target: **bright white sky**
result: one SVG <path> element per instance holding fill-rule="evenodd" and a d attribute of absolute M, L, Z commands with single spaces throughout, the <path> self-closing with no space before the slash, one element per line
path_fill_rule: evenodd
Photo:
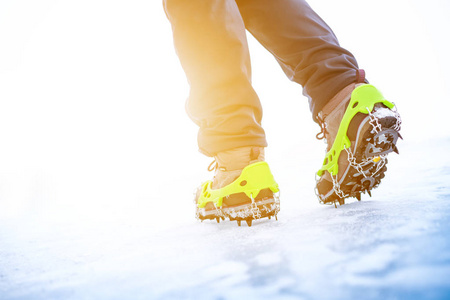
<path fill-rule="evenodd" d="M 170 25 L 164 14 L 161 1 L 62 0 L 20 1 L 0 1 L 0 195 L 1 215 L 14 215 L 33 206 L 55 203 L 70 209 L 81 204 L 105 203 L 151 197 L 155 193 L 171 198 L 174 179 L 187 177 L 193 188 L 209 174 L 204 171 L 210 161 L 197 152 L 195 127 L 184 113 L 184 101 L 188 94 L 188 85 L 173 49 Z M 447 119 L 450 95 L 449 88 L 450 47 L 448 39 L 450 4 L 447 0 L 407 1 L 314 0 L 309 2 L 334 30 L 343 46 L 353 52 L 368 75 L 369 80 L 383 91 L 386 97 L 397 104 L 404 121 L 403 137 L 412 140 L 450 135 Z M 288 155 L 309 155 L 324 146 L 313 138 L 319 128 L 311 120 L 306 99 L 301 96 L 301 88 L 287 80 L 273 58 L 249 36 L 255 86 L 265 109 L 264 124 L 270 145 L 268 157 L 276 161 L 293 159 Z M 303 144 L 304 153 L 279 156 L 287 147 Z"/>

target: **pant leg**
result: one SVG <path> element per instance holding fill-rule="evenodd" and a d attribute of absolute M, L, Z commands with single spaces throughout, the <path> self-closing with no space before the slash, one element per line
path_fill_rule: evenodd
<path fill-rule="evenodd" d="M 259 99 L 251 85 L 251 70 L 249 54 L 244 24 L 235 0 L 164 0 L 164 8 L 172 26 L 175 48 L 190 85 L 190 93 L 186 106 L 187 113 L 199 127 L 198 140 L 200 151 L 207 155 L 212 156 L 219 152 L 239 147 L 254 146 L 266 147 L 265 133 L 261 126 L 262 110 Z"/>
<path fill-rule="evenodd" d="M 263 46 L 267 48 L 275 57 L 288 77 L 293 81 L 302 85 L 304 95 L 308 97 L 311 110 L 315 121 L 317 115 L 329 100 L 339 91 L 346 86 L 357 80 L 358 65 L 356 60 L 352 54 L 340 46 L 336 37 L 330 28 L 311 8 L 305 0 L 236 0 L 247 28 Z"/>

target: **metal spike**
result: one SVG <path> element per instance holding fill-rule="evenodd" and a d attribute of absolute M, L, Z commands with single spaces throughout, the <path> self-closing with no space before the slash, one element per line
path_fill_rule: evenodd
<path fill-rule="evenodd" d="M 269 221 L 271 218 L 270 214 L 268 217 Z"/>
<path fill-rule="evenodd" d="M 398 147 L 397 149 L 396 145 L 393 145 L 393 151 L 398 154 L 399 154 Z"/>
<path fill-rule="evenodd" d="M 275 215 L 275 218 L 277 222 L 278 220 L 277 215 Z"/>
<path fill-rule="evenodd" d="M 237 220 L 238 227 L 239 226 L 241 226 L 241 220 Z"/>
<path fill-rule="evenodd" d="M 357 193 L 359 194 L 356 194 L 356 197 L 358 201 L 361 201 L 361 193 Z"/>
<path fill-rule="evenodd" d="M 217 223 L 220 223 L 220 219 L 221 218 L 217 217 L 216 218 Z"/>
<path fill-rule="evenodd" d="M 372 196 L 371 191 L 369 190 L 367 190 L 367 194 L 368 193 L 371 198 Z"/>
<path fill-rule="evenodd" d="M 247 219 L 246 222 L 249 228 L 250 227 L 252 226 L 252 219 Z"/>
<path fill-rule="evenodd" d="M 403 140 L 403 138 L 399 132 L 398 133 L 398 137 Z"/>

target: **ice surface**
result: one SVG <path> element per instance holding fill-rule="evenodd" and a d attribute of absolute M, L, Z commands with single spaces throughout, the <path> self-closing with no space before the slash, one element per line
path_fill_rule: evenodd
<path fill-rule="evenodd" d="M 449 103 L 449 40 L 444 38 L 450 25 L 449 1 L 348 1 L 318 0 L 309 2 L 336 32 L 342 45 L 356 55 L 360 66 L 366 69 L 369 80 L 382 90 L 387 99 L 396 103 L 404 121 L 402 132 L 406 142 L 399 141 L 400 156 L 390 155 L 386 178 L 371 198 L 364 196 L 362 202 L 353 201 L 341 207 L 320 206 L 314 194 L 314 174 L 323 162 L 324 146 L 313 139 L 318 126 L 312 122 L 306 99 L 301 99 L 301 89 L 287 80 L 271 54 L 249 37 L 252 59 L 253 84 L 264 107 L 264 125 L 269 141 L 267 159 L 281 188 L 281 210 L 278 220 L 255 221 L 251 228 L 230 223 L 199 222 L 193 218 L 192 190 L 210 174 L 200 173 L 208 164 L 196 151 L 196 127 L 186 116 L 183 103 L 190 91 L 174 50 L 170 25 L 165 16 L 160 1 L 79 1 L 0 1 L 0 142 L 0 300 L 96 299 L 450 299 L 450 147 L 448 119 Z"/>
<path fill-rule="evenodd" d="M 295 170 L 296 163 L 290 162 L 290 168 L 282 161 L 274 161 L 273 168 L 279 172 L 282 185 L 282 207 L 278 221 L 270 220 L 255 221 L 252 227 L 238 227 L 235 222 L 199 222 L 194 219 L 190 201 L 176 202 L 181 213 L 177 220 L 151 219 L 153 208 L 162 208 L 150 199 L 128 206 L 119 206 L 99 209 L 94 206 L 89 213 L 66 216 L 61 209 L 59 218 L 50 218 L 55 212 L 41 212 L 41 216 L 22 215 L 0 219 L 0 299 L 311 299 L 448 299 L 450 295 L 450 188 L 450 166 L 447 154 L 450 144 L 448 140 L 430 141 L 424 144 L 400 143 L 401 155 L 391 157 L 386 178 L 380 188 L 373 192 L 374 198 L 365 196 L 361 202 L 354 201 L 337 208 L 318 205 L 312 191 L 301 186 L 310 179 Z M 301 163 L 308 169 L 308 162 L 305 158 Z M 175 184 L 184 188 L 182 179 Z"/>

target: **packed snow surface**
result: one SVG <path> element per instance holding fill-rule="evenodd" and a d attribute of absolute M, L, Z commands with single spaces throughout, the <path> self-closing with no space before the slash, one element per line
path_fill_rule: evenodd
<path fill-rule="evenodd" d="M 192 199 L 178 199 L 185 189 L 191 191 L 190 181 L 176 178 L 170 183 L 177 186 L 173 199 L 162 199 L 168 191 L 164 188 L 151 199 L 138 200 L 128 205 L 97 206 L 93 204 L 70 214 L 71 208 L 63 208 L 56 205 L 36 210 L 39 213 L 26 213 L 0 218 L 0 299 L 359 299 L 448 299 L 450 295 L 450 164 L 446 154 L 450 144 L 448 139 L 440 142 L 400 143 L 401 155 L 391 154 L 387 177 L 370 199 L 366 194 L 361 202 L 353 201 L 339 207 L 319 205 L 310 190 L 303 188 L 304 182 L 308 182 L 311 174 L 300 175 L 296 163 L 273 160 L 274 173 L 278 173 L 281 187 L 281 210 L 278 221 L 266 219 L 254 222 L 253 227 L 237 226 L 236 222 L 200 222 L 194 219 Z M 167 218 L 157 218 L 158 214 L 165 214 Z M 306 157 L 302 164 L 308 169 Z M 423 155 L 432 151 L 436 155 Z"/>
<path fill-rule="evenodd" d="M 266 219 L 238 227 L 236 222 L 199 222 L 194 218 L 193 195 L 196 186 L 212 176 L 204 170 L 210 162 L 196 152 L 196 126 L 185 116 L 184 103 L 190 89 L 174 51 L 171 28 L 160 1 L 82 1 L 0 1 L 0 300 L 169 299 L 450 299 L 450 133 L 448 124 L 450 49 L 447 30 L 450 26 L 449 1 L 357 1 L 310 0 L 310 4 L 333 29 L 343 46 L 356 55 L 359 65 L 366 70 L 369 81 L 382 90 L 384 96 L 397 105 L 404 122 L 401 132 L 405 140 L 398 143 L 400 155 L 390 154 L 387 173 L 380 187 L 359 202 L 354 199 L 339 207 L 319 205 L 314 193 L 314 173 L 322 166 L 325 146 L 313 138 L 319 127 L 312 122 L 306 99 L 301 99 L 301 88 L 288 81 L 270 53 L 248 34 L 252 60 L 253 84 L 264 108 L 263 125 L 268 137 L 267 160 L 281 189 L 281 210 L 277 221 Z"/>

